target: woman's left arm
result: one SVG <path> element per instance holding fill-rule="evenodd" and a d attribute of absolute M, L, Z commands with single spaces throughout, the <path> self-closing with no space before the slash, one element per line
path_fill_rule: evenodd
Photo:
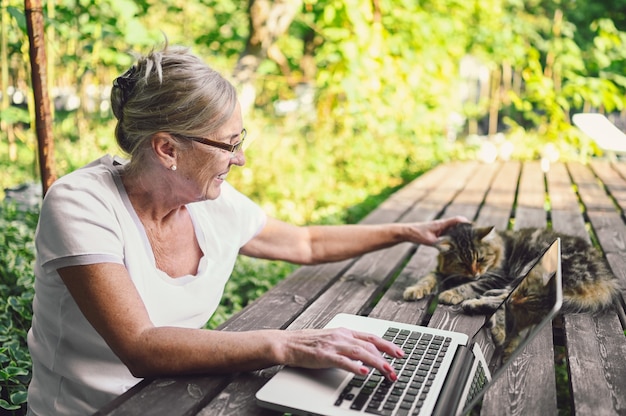
<path fill-rule="evenodd" d="M 258 235 L 241 248 L 240 253 L 254 257 L 287 261 L 298 264 L 316 264 L 326 262 L 338 261 L 357 256 L 407 241 L 421 244 L 432 245 L 447 228 L 455 224 L 469 221 L 463 217 L 451 217 L 451 218 L 419 223 L 398 223 L 374 225 L 327 225 L 298 227 L 269 217 L 267 223 Z"/>

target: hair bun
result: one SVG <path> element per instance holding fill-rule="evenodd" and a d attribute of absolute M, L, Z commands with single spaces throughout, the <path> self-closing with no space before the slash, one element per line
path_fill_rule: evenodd
<path fill-rule="evenodd" d="M 138 80 L 133 76 L 137 72 L 137 68 L 133 64 L 126 72 L 120 76 L 114 79 L 113 84 L 113 89 L 118 89 L 121 93 L 121 97 L 120 107 L 123 107 L 132 93 L 135 86 Z"/>

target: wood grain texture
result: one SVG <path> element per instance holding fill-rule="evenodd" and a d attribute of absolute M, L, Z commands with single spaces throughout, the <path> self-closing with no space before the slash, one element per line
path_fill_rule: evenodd
<path fill-rule="evenodd" d="M 599 316 L 582 315 L 569 315 L 564 318 L 567 350 L 574 410 L 578 414 L 616 415 L 626 413 L 625 401 L 626 393 L 626 364 L 624 360 L 626 348 L 626 340 L 616 311 L 609 311 Z M 586 213 L 597 239 L 613 270 L 624 270 L 624 262 L 615 263 L 615 259 L 623 259 L 626 254 L 624 243 L 626 236 L 626 229 L 621 217 L 600 182 L 596 179 L 592 171 L 577 164 L 570 167 L 571 174 L 581 199 L 587 209 Z M 615 187 L 616 176 L 609 178 L 610 172 L 603 170 L 596 164 L 597 171 L 601 171 L 603 176 Z M 613 206 L 613 211 L 607 208 Z M 602 164 L 603 169 L 607 166 Z M 590 202 L 597 199 L 595 203 Z"/>
<path fill-rule="evenodd" d="M 481 414 L 488 415 L 503 415 L 557 414 L 556 385 L 554 366 L 554 353 L 551 325 L 543 328 L 536 338 L 527 345 L 520 356 L 516 357 L 506 371 L 489 390 L 484 400 Z M 529 162 L 524 165 L 521 171 L 517 196 L 517 206 L 515 212 L 515 229 L 530 227 L 545 228 L 547 224 L 545 176 L 538 162 Z M 513 176 L 508 186 L 514 187 L 516 182 Z"/>
<path fill-rule="evenodd" d="M 421 221 L 461 214 L 480 225 L 493 225 L 497 228 L 548 227 L 597 242 L 626 294 L 626 229 L 624 211 L 626 204 L 626 162 L 593 161 L 589 166 L 576 163 L 554 163 L 545 174 L 537 162 L 512 162 L 485 164 L 474 162 L 456 162 L 438 166 L 394 193 L 361 222 L 368 224 Z M 341 262 L 300 268 L 219 328 L 228 331 L 243 331 L 264 328 L 297 329 L 323 326 L 336 312 L 349 312 L 409 323 L 426 322 L 431 326 L 473 334 L 485 318 L 464 315 L 456 308 L 440 304 L 431 317 L 426 312 L 430 299 L 408 303 L 401 298 L 404 289 L 435 268 L 437 251 L 431 247 L 404 243 L 393 247 Z M 482 415 L 532 415 L 557 414 L 554 344 L 560 342 L 567 356 L 573 414 L 626 415 L 626 338 L 623 332 L 626 319 L 622 305 L 598 316 L 582 314 L 564 316 L 554 336 L 550 327 L 546 327 L 537 339 L 528 346 L 506 374 L 490 390 L 484 399 Z M 221 377 L 200 376 L 146 380 L 102 409 L 97 415 L 254 415 L 265 416 L 281 414 L 257 407 L 254 394 L 280 367 L 273 367 L 265 370 Z"/>

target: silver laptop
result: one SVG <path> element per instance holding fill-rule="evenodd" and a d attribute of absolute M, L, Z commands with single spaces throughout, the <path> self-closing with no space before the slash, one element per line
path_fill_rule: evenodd
<path fill-rule="evenodd" d="M 387 358 L 400 378 L 395 382 L 388 381 L 375 369 L 366 376 L 356 375 L 341 369 L 329 369 L 315 370 L 284 367 L 256 393 L 258 405 L 271 409 L 300 415 L 349 416 L 360 414 L 389 415 L 459 415 L 468 413 L 480 402 L 486 390 L 506 369 L 508 365 L 538 333 L 559 312 L 562 302 L 562 288 L 560 240 L 558 238 L 538 259 L 504 300 L 498 299 L 484 325 L 472 336 L 462 333 L 348 314 L 337 314 L 325 327 L 343 327 L 375 334 L 391 341 L 402 347 L 406 353 L 402 359 Z"/>

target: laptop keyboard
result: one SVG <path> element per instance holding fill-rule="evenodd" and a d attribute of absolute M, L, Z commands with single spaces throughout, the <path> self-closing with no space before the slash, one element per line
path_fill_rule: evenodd
<path fill-rule="evenodd" d="M 443 360 L 445 354 L 451 342 L 451 338 L 422 333 L 415 331 L 404 330 L 392 327 L 387 330 L 383 338 L 396 344 L 404 350 L 404 357 L 397 359 L 387 355 L 384 356 L 394 368 L 399 379 L 395 382 L 388 381 L 379 371 L 372 369 L 368 375 L 355 375 L 340 394 L 334 405 L 341 406 L 347 402 L 351 409 L 371 414 L 387 416 L 399 416 L 418 415 Z"/>
<path fill-rule="evenodd" d="M 468 396 L 466 400 L 465 405 L 469 404 L 474 398 L 484 387 L 488 380 L 486 376 L 485 370 L 481 361 L 478 361 L 478 365 L 468 393 Z"/>

